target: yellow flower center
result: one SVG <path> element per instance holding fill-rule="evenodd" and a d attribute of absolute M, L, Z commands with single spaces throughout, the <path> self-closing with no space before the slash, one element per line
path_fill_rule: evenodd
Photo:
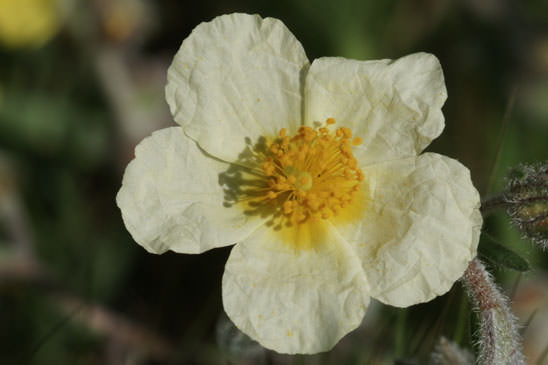
<path fill-rule="evenodd" d="M 330 126 L 336 123 L 333 118 L 329 118 L 321 128 L 301 127 L 295 136 L 287 136 L 285 128 L 281 129 L 278 137 L 267 143 L 263 151 L 257 153 L 261 161 L 261 168 L 266 180 L 266 186 L 259 190 L 252 199 L 254 204 L 269 204 L 275 208 L 273 213 L 286 222 L 287 226 L 302 224 L 313 218 L 324 219 L 334 218 L 354 201 L 364 177 L 352 153 L 351 147 L 361 144 L 361 137 L 352 138 L 351 129 L 341 127 L 331 131 Z"/>

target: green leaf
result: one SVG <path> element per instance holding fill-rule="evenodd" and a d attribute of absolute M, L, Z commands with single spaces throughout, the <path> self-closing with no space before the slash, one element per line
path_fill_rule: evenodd
<path fill-rule="evenodd" d="M 523 258 L 515 252 L 502 245 L 487 235 L 484 235 L 487 239 L 481 241 L 478 249 L 480 257 L 487 260 L 493 264 L 498 265 L 521 272 L 528 271 L 530 267 L 529 263 Z"/>

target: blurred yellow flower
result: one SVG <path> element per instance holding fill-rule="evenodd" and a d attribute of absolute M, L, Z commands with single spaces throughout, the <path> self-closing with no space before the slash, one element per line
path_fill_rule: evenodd
<path fill-rule="evenodd" d="M 60 27 L 60 18 L 55 5 L 55 0 L 0 0 L 0 43 L 10 47 L 29 47 L 42 45 L 54 36 Z"/>
<path fill-rule="evenodd" d="M 237 327 L 264 346 L 282 353 L 315 353 L 331 349 L 340 338 L 361 324 L 370 296 L 390 305 L 403 307 L 424 302 L 448 291 L 476 254 L 482 220 L 479 210 L 479 195 L 472 184 L 468 169 L 453 159 L 434 153 L 420 153 L 445 128 L 441 108 L 447 96 L 441 65 L 432 54 L 418 53 L 395 60 L 361 61 L 329 57 L 317 59 L 310 64 L 301 45 L 280 20 L 233 13 L 199 25 L 182 44 L 168 72 L 166 98 L 178 127 L 163 129 L 142 141 L 136 148 L 135 158 L 127 167 L 117 199 L 125 224 L 135 240 L 150 252 L 200 253 L 212 248 L 235 244 L 226 264 L 222 285 L 224 309 Z"/>

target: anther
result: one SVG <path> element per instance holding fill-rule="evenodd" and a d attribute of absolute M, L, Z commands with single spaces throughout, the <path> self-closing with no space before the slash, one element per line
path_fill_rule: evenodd
<path fill-rule="evenodd" d="M 335 216 L 347 205 L 351 203 L 360 186 L 360 181 L 364 180 L 363 172 L 358 168 L 358 164 L 352 153 L 352 146 L 360 145 L 363 140 L 359 137 L 353 137 L 351 129 L 344 127 L 337 128 L 331 131 L 329 126 L 336 123 L 335 118 L 328 118 L 323 126 L 315 128 L 307 126 L 300 126 L 296 135 L 288 136 L 286 127 L 279 130 L 279 136 L 267 144 L 264 159 L 261 165 L 264 176 L 265 191 L 261 193 L 260 198 L 273 204 L 279 204 L 278 210 L 287 225 L 303 223 L 310 219 L 329 219 Z"/>

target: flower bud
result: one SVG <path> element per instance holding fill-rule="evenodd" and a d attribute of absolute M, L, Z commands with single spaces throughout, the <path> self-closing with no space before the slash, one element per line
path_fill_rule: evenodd
<path fill-rule="evenodd" d="M 507 178 L 508 182 L 508 191 L 505 196 L 505 200 L 508 206 L 507 212 L 511 218 L 513 224 L 527 237 L 544 248 L 548 248 L 548 162 L 541 165 L 522 165 L 512 170 Z"/>

